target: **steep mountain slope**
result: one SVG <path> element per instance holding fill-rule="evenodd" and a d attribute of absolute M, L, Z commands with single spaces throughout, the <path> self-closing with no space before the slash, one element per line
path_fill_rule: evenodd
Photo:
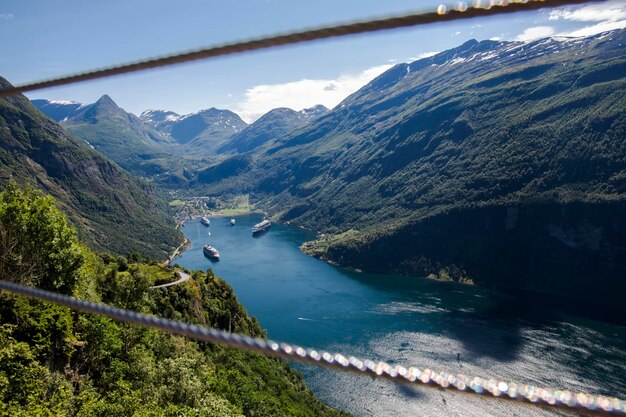
<path fill-rule="evenodd" d="M 309 251 L 353 267 L 422 275 L 441 272 L 445 267 L 491 285 L 576 294 L 602 289 L 623 290 L 624 254 L 626 230 L 620 218 L 626 197 L 626 117 L 624 97 L 626 82 L 625 30 L 585 38 L 569 39 L 544 39 L 532 42 L 469 41 L 459 47 L 422 60 L 393 67 L 329 112 L 304 128 L 277 141 L 272 147 L 250 159 L 247 168 L 231 178 L 205 178 L 206 192 L 221 193 L 248 186 L 279 218 L 331 233 L 360 229 L 308 246 Z M 215 171 L 231 162 L 227 160 L 211 168 Z"/>
<path fill-rule="evenodd" d="M 231 137 L 230 139 L 217 149 L 217 153 L 226 153 L 230 152 L 241 153 L 252 151 L 272 140 L 277 139 L 307 124 L 312 120 L 328 112 L 327 108 L 321 105 L 298 111 L 286 108 L 278 108 L 270 111 L 240 132 Z"/>
<path fill-rule="evenodd" d="M 228 110 L 223 110 L 211 108 L 180 117 L 176 113 L 159 110 L 150 110 L 142 113 L 142 120 L 164 133 L 170 135 L 175 142 L 184 146 L 186 150 L 205 151 L 212 152 L 232 136 L 244 129 L 247 125 L 238 115 Z"/>
<path fill-rule="evenodd" d="M 153 188 L 147 184 L 129 176 L 114 164 L 84 143 L 67 134 L 63 128 L 43 115 L 22 95 L 6 99 L 0 99 L 0 183 L 5 184 L 12 178 L 21 183 L 29 183 L 54 196 L 60 203 L 81 235 L 93 248 L 125 254 L 134 251 L 162 259 L 180 241 L 181 235 L 174 229 L 172 219 L 161 209 Z M 0 86 L 5 87 L 11 85 L 0 77 Z"/>

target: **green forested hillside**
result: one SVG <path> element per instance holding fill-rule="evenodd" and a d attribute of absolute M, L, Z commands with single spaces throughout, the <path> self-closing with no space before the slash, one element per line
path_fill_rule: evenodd
<path fill-rule="evenodd" d="M 0 100 L 0 184 L 5 185 L 12 179 L 22 184 L 27 183 L 54 196 L 61 208 L 65 211 L 83 239 L 94 249 L 122 253 L 137 251 L 155 258 L 165 258 L 170 250 L 178 245 L 182 239 L 180 233 L 174 229 L 173 221 L 166 212 L 153 187 L 144 181 L 131 177 L 108 159 L 89 147 L 86 143 L 67 134 L 63 128 L 42 114 L 22 95 Z M 0 78 L 0 84 L 3 88 L 9 85 L 7 81 Z"/>
<path fill-rule="evenodd" d="M 100 316 L 75 313 L 66 308 L 2 292 L 0 299 L 0 414 L 10 416 L 321 416 L 341 415 L 316 399 L 305 385 L 301 376 L 283 362 L 206 343 L 197 343 L 154 330 L 122 324 Z M 191 280 L 176 287 L 151 289 L 155 281 L 171 279 L 173 274 L 156 266 L 137 263 L 136 254 L 129 258 L 99 257 L 80 243 L 51 199 L 32 191 L 23 191 L 11 184 L 0 196 L 0 279 L 10 280 L 146 313 L 239 332 L 258 337 L 264 334 L 256 319 L 249 317 L 234 295 L 231 287 L 211 273 L 194 272 Z"/>
<path fill-rule="evenodd" d="M 412 63 L 397 65 L 359 90 L 326 115 L 302 129 L 277 141 L 272 147 L 250 157 L 245 170 L 198 184 L 207 193 L 252 192 L 275 217 L 335 235 L 305 247 L 309 252 L 361 269 L 375 269 L 422 275 L 437 274 L 447 266 L 480 282 L 556 292 L 564 285 L 552 285 L 551 274 L 559 273 L 556 267 L 540 268 L 578 258 L 580 268 L 563 269 L 557 281 L 582 280 L 602 269 L 597 278 L 602 283 L 619 281 L 623 269 L 624 225 L 619 221 L 626 196 L 626 58 L 623 47 L 626 31 L 620 30 L 587 38 L 543 39 L 531 42 L 470 41 L 454 49 Z M 528 231 L 526 239 L 538 239 L 539 251 L 531 243 L 507 247 L 506 256 L 489 265 L 480 255 L 498 253 L 508 228 Z M 539 216 L 528 223 L 508 222 L 497 208 Z M 484 238 L 480 230 L 496 228 L 499 238 Z M 604 219 L 593 215 L 596 206 L 604 213 Z M 593 265 L 601 257 L 607 261 L 601 268 Z M 585 205 L 583 209 L 568 210 L 568 206 Z M 213 170 L 229 166 L 227 159 Z M 432 224 L 446 227 L 437 233 Z M 583 294 L 576 285 L 571 292 Z"/>

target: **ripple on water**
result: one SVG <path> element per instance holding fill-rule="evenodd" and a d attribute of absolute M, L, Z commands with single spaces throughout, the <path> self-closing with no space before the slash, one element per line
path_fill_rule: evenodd
<path fill-rule="evenodd" d="M 485 290 L 420 279 L 355 273 L 336 268 L 302 254 L 298 245 L 311 237 L 299 231 L 278 224 L 260 239 L 251 239 L 249 227 L 259 221 L 259 216 L 242 216 L 234 229 L 225 221 L 211 221 L 211 239 L 223 254 L 224 261 L 212 266 L 202 255 L 200 247 L 208 241 L 206 228 L 195 228 L 193 221 L 183 230 L 194 246 L 177 261 L 191 269 L 211 267 L 232 285 L 246 309 L 268 329 L 270 337 L 320 349 L 411 366 L 490 377 L 604 394 L 626 397 L 626 328 L 584 320 L 554 312 L 549 306 L 540 305 L 530 312 L 509 298 L 503 300 Z M 555 413 L 518 404 L 411 386 L 398 386 L 387 382 L 316 368 L 298 366 L 304 372 L 307 383 L 318 396 L 332 406 L 349 412 L 356 416 L 549 416 Z M 268 262 L 280 253 L 279 262 Z"/>
<path fill-rule="evenodd" d="M 424 314 L 448 312 L 450 310 L 433 305 L 429 305 L 412 302 L 392 302 L 385 304 L 380 304 L 374 307 L 373 312 L 381 314 L 386 314 L 393 315 L 407 313 L 411 314 L 416 313 Z"/>

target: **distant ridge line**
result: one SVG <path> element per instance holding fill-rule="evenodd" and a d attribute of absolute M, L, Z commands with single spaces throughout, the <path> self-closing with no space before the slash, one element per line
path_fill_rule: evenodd
<path fill-rule="evenodd" d="M 594 2 L 601 0 L 516 0 L 512 2 L 508 0 L 475 0 L 472 7 L 462 1 L 458 2 L 455 8 L 449 8 L 441 4 L 436 11 L 342 24 L 271 36 L 203 48 L 109 67 L 8 88 L 0 89 L 0 97 L 13 96 L 24 92 L 59 86 L 178 64 L 197 60 L 206 59 L 281 46 L 350 35 L 450 21 L 534 10 L 545 8 Z"/>

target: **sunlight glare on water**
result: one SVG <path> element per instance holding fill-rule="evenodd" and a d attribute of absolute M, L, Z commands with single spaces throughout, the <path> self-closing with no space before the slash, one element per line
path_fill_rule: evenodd
<path fill-rule="evenodd" d="M 227 218 L 212 218 L 210 228 L 192 220 L 182 230 L 193 244 L 176 262 L 188 268 L 205 270 L 209 268 L 232 285 L 238 297 L 249 313 L 257 317 L 273 339 L 389 363 L 519 382 L 622 397 L 626 397 L 626 330 L 622 327 L 575 317 L 544 305 L 529 307 L 481 288 L 415 278 L 350 272 L 302 254 L 298 245 L 315 237 L 309 232 L 278 224 L 262 235 L 253 237 L 250 228 L 262 219 L 259 215 L 239 216 L 234 227 Z M 315 394 L 330 405 L 358 416 L 426 416 L 435 415 L 458 416 L 546 416 L 559 414 L 514 403 L 430 389 L 411 387 L 312 367 L 297 365 Z M 202 246 L 209 243 L 221 252 L 221 261 L 214 264 L 202 255 Z"/>

